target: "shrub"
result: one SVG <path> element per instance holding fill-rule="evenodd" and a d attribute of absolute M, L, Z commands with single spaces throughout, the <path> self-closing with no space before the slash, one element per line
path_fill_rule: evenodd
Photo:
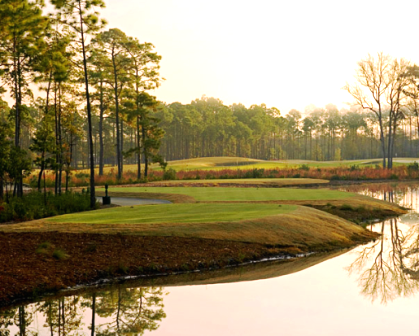
<path fill-rule="evenodd" d="M 407 168 L 410 171 L 419 171 L 419 165 L 415 160 L 415 162 L 408 165 Z"/>
<path fill-rule="evenodd" d="M 254 168 L 254 169 L 246 171 L 243 177 L 246 178 L 262 178 L 264 175 L 264 169 L 260 169 Z"/>
<path fill-rule="evenodd" d="M 76 173 L 74 176 L 77 178 L 83 179 L 84 178 L 89 178 L 90 175 L 86 173 L 80 172 L 81 173 Z"/>
<path fill-rule="evenodd" d="M 48 242 L 44 242 L 44 243 L 39 244 L 35 251 L 37 254 L 41 254 L 46 255 L 48 254 L 50 249 L 52 246 L 52 244 Z"/>
<path fill-rule="evenodd" d="M 302 170 L 309 171 L 310 169 L 308 165 L 309 164 L 304 164 L 300 166 L 299 169 Z"/>
<path fill-rule="evenodd" d="M 340 206 L 340 210 L 345 210 L 352 211 L 355 209 L 350 205 L 346 204 L 342 204 L 344 205 Z"/>
<path fill-rule="evenodd" d="M 59 249 L 58 249 L 54 250 L 54 251 L 52 255 L 55 259 L 60 260 L 64 260 L 68 258 L 68 257 L 67 253 L 63 250 Z"/>
<path fill-rule="evenodd" d="M 6 203 L 2 204 L 3 209 L 0 213 L 0 222 L 16 221 L 20 221 L 38 219 L 63 214 L 90 210 L 90 200 L 88 192 L 83 194 L 69 192 L 59 195 L 55 195 L 51 193 L 44 194 L 36 192 L 32 192 L 20 197 L 9 197 Z"/>
<path fill-rule="evenodd" d="M 163 176 L 163 180 L 175 180 L 176 178 L 176 171 L 174 169 L 170 168 L 169 169 L 164 171 Z"/>

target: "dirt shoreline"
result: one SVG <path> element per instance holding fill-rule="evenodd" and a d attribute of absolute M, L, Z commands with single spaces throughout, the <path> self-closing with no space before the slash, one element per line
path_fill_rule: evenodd
<path fill-rule="evenodd" d="M 5 307 L 18 302 L 79 285 L 84 285 L 104 279 L 112 279 L 124 276 L 133 276 L 163 274 L 172 274 L 176 272 L 201 271 L 239 265 L 248 262 L 276 256 L 294 256 L 302 251 L 291 246 L 271 246 L 263 244 L 176 237 L 148 237 L 121 235 L 60 233 L 56 232 L 32 233 L 0 233 L 0 301 L 0 307 Z M 364 243 L 375 238 L 375 233 L 367 237 L 354 237 L 357 244 Z M 326 247 L 323 251 L 330 251 L 351 246 Z M 312 252 L 308 246 L 306 252 Z M 56 253 L 58 249 L 62 254 Z"/>

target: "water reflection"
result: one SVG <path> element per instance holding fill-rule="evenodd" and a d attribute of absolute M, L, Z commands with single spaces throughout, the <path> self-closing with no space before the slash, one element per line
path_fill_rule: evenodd
<path fill-rule="evenodd" d="M 372 185 L 352 186 L 344 189 L 398 204 L 404 207 L 412 209 L 408 214 L 373 225 L 368 228 L 380 233 L 381 237 L 373 243 L 357 248 L 357 256 L 353 263 L 348 267 L 349 273 L 357 273 L 362 293 L 373 301 L 378 300 L 383 304 L 402 296 L 410 296 L 419 290 L 419 234 L 418 226 L 419 222 L 418 210 L 419 206 L 418 185 L 412 184 L 370 184 Z"/>
<path fill-rule="evenodd" d="M 117 335 L 143 335 L 145 331 L 152 331 L 158 329 L 161 321 L 166 317 L 164 310 L 163 298 L 168 293 L 161 287 L 126 288 L 121 285 L 110 290 L 95 292 L 91 294 L 87 294 L 51 299 L 36 303 L 7 310 L 0 313 L 0 336 L 22 335 L 63 335 Z"/>
<path fill-rule="evenodd" d="M 338 188 L 339 190 L 358 193 L 359 194 L 369 196 L 378 199 L 385 200 L 391 202 L 396 203 L 404 207 L 418 211 L 419 209 L 419 198 L 418 193 L 419 189 L 419 185 L 416 181 L 415 183 L 377 183 L 353 185 L 346 186 Z"/>
<path fill-rule="evenodd" d="M 416 292 L 419 288 L 419 283 L 411 278 L 409 271 L 414 265 L 418 255 L 418 251 L 413 251 L 411 241 L 418 241 L 418 235 L 413 239 L 414 233 L 409 231 L 405 234 L 399 227 L 398 219 L 392 219 L 380 224 L 375 225 L 374 231 L 378 231 L 383 235 L 376 242 L 363 246 L 357 250 L 357 257 L 348 269 L 350 273 L 355 273 L 359 274 L 359 283 L 363 294 L 369 297 L 374 301 L 378 299 L 383 303 L 393 300 L 397 297 L 402 296 L 408 296 Z"/>

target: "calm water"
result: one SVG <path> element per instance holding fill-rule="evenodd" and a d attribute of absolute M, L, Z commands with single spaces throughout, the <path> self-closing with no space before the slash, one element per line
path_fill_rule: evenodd
<path fill-rule="evenodd" d="M 127 284 L 60 298 L 53 298 L 24 306 L 16 307 L 0 313 L 0 335 L 93 335 L 141 335 L 145 334 L 160 335 L 355 335 L 392 335 L 419 332 L 419 216 L 413 211 L 405 216 L 376 224 L 368 228 L 382 233 L 384 238 L 348 251 L 343 251 L 330 255 L 318 255 L 287 263 L 265 263 L 232 270 L 152 280 L 154 284 Z M 417 186 L 404 184 L 396 187 L 390 185 L 354 186 L 349 190 L 394 202 L 419 211 L 419 193 Z M 161 287 L 164 283 L 173 285 Z"/>

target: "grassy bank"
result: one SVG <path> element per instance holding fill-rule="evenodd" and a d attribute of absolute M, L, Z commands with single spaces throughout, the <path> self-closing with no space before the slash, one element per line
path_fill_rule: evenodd
<path fill-rule="evenodd" d="M 327 250 L 334 248 L 350 246 L 376 235 L 346 220 L 312 208 L 291 205 L 261 204 L 176 204 L 170 205 L 125 207 L 113 209 L 98 210 L 72 215 L 59 216 L 43 220 L 29 222 L 6 226 L 0 226 L 0 230 L 4 232 L 47 232 L 53 231 L 69 233 L 99 233 L 133 235 L 201 238 L 206 239 L 258 243 L 288 248 L 300 252 Z"/>

